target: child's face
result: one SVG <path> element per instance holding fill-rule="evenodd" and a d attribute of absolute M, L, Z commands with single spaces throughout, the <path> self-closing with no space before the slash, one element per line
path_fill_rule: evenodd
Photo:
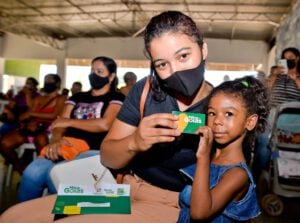
<path fill-rule="evenodd" d="M 208 110 L 207 121 L 207 125 L 212 129 L 215 141 L 220 144 L 226 144 L 231 142 L 245 135 L 247 127 L 248 121 L 246 116 L 247 112 L 245 107 L 241 99 L 231 94 L 218 93 L 212 97 L 209 103 Z"/>

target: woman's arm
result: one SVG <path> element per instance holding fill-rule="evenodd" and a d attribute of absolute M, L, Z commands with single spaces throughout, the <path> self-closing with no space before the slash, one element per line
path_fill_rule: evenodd
<path fill-rule="evenodd" d="M 101 161 L 104 165 L 114 169 L 117 169 L 125 167 L 137 153 L 141 152 L 146 151 L 151 148 L 153 144 L 161 142 L 171 142 L 175 140 L 175 138 L 181 134 L 181 132 L 177 130 L 177 123 L 178 117 L 175 115 L 164 113 L 154 114 L 146 117 L 142 119 L 138 127 L 133 126 L 121 121 L 117 119 L 113 122 L 112 126 L 107 135 L 104 139 L 102 143 L 100 152 L 101 154 Z"/>
<path fill-rule="evenodd" d="M 113 121 L 116 117 L 121 107 L 121 105 L 112 103 L 107 108 L 103 116 L 103 117 L 95 119 L 81 119 L 83 120 L 77 119 L 72 119 L 64 117 L 60 117 L 52 123 L 51 127 L 54 129 L 57 128 L 64 128 L 71 127 L 79 129 L 90 132 L 103 132 L 108 131 L 111 126 Z"/>
<path fill-rule="evenodd" d="M 63 109 L 65 104 L 66 96 L 62 95 L 61 95 L 57 97 L 56 102 L 54 106 L 54 110 L 52 113 L 48 113 L 36 112 L 35 111 L 37 104 L 38 103 L 34 104 L 33 109 L 29 112 L 29 116 L 35 118 L 37 118 L 47 120 L 53 120 L 57 118 L 60 113 L 61 115 L 61 113 Z M 38 97 L 38 100 L 41 100 L 41 97 Z"/>

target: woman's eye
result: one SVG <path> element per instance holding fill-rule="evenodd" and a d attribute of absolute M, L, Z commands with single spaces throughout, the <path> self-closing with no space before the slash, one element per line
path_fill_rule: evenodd
<path fill-rule="evenodd" d="M 188 57 L 189 54 L 187 53 L 182 54 L 180 56 L 180 60 L 181 60 L 185 61 Z"/>
<path fill-rule="evenodd" d="M 158 64 L 157 64 L 154 66 L 158 69 L 164 69 L 166 67 L 166 63 L 160 63 Z"/>

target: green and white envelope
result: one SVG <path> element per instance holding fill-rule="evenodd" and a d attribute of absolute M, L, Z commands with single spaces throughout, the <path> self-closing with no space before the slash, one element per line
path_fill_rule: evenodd
<path fill-rule="evenodd" d="M 130 185 L 122 184 L 101 183 L 97 188 L 97 192 L 93 186 L 85 185 L 72 185 L 62 184 L 59 186 L 58 195 L 54 207 L 52 211 L 53 214 L 63 214 L 67 215 L 78 214 L 131 214 L 130 195 Z"/>

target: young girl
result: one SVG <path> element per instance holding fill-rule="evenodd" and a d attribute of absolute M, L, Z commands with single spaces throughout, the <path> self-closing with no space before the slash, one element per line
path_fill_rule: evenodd
<path fill-rule="evenodd" d="M 260 213 L 256 197 L 255 188 L 252 176 L 247 166 L 250 160 L 250 153 L 253 148 L 255 136 L 264 130 L 266 124 L 268 113 L 268 101 L 266 91 L 262 83 L 253 77 L 247 76 L 247 77 L 225 82 L 213 90 L 209 98 L 207 113 L 207 126 L 200 127 L 196 133 L 201 137 L 196 155 L 197 159 L 197 163 L 182 169 L 182 172 L 193 179 L 193 185 L 186 186 L 184 190 L 180 193 L 180 201 L 181 209 L 178 223 L 191 222 L 194 220 L 205 220 L 205 222 L 228 222 L 245 221 L 255 217 Z"/>

